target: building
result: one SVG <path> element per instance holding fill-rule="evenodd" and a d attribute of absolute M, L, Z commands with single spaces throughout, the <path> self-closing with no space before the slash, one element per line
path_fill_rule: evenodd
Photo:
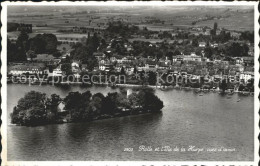
<path fill-rule="evenodd" d="M 16 64 L 8 66 L 8 74 L 15 75 L 13 76 L 25 75 L 40 74 L 38 75 L 44 74 L 48 74 L 48 71 L 45 64 L 43 63 L 24 63 L 20 64 Z"/>
<path fill-rule="evenodd" d="M 249 46 L 248 56 L 249 55 L 250 56 L 254 56 L 254 47 L 253 46 Z"/>
<path fill-rule="evenodd" d="M 117 59 L 117 63 L 121 64 L 125 63 L 129 63 L 133 61 L 134 59 L 130 57 L 122 57 L 124 58 L 119 58 Z"/>
<path fill-rule="evenodd" d="M 181 55 L 177 55 L 176 57 L 176 61 L 179 62 L 183 61 L 183 56 Z M 175 61 L 175 60 L 174 59 L 174 61 Z"/>
<path fill-rule="evenodd" d="M 75 33 L 87 33 L 87 28 L 85 27 L 78 27 L 74 26 L 76 27 L 72 27 L 72 31 Z"/>
<path fill-rule="evenodd" d="M 104 58 L 105 58 L 105 54 L 101 52 L 95 52 L 92 54 L 96 57 L 98 61 Z"/>
<path fill-rule="evenodd" d="M 183 57 L 183 61 L 201 61 L 201 59 L 202 61 L 201 56 L 196 56 L 188 55 L 184 55 Z"/>
<path fill-rule="evenodd" d="M 156 68 L 162 70 L 169 69 L 169 64 L 168 64 L 164 62 L 159 62 L 156 66 Z"/>
<path fill-rule="evenodd" d="M 157 64 L 156 63 L 155 61 L 147 61 L 145 64 L 145 68 L 148 69 L 155 69 Z"/>
<path fill-rule="evenodd" d="M 69 44 L 73 43 L 75 44 L 82 41 L 83 40 L 87 38 L 88 37 L 81 34 L 62 34 L 60 35 L 56 35 L 58 42 L 62 43 L 63 44 Z"/>
<path fill-rule="evenodd" d="M 217 43 L 211 43 L 210 46 L 214 48 L 216 48 L 220 45 Z"/>
<path fill-rule="evenodd" d="M 221 31 L 222 30 L 217 29 L 216 31 L 216 35 L 220 35 Z"/>
<path fill-rule="evenodd" d="M 230 70 L 232 70 L 238 72 L 244 72 L 244 66 L 240 64 L 235 64 L 237 65 L 231 65 L 229 66 Z"/>
<path fill-rule="evenodd" d="M 63 75 L 63 71 L 61 69 L 61 65 L 58 66 L 58 67 L 53 70 L 52 76 L 55 77 L 62 77 Z"/>
<path fill-rule="evenodd" d="M 103 63 L 99 64 L 99 70 L 103 71 L 107 71 L 107 72 L 112 70 L 113 69 L 113 65 L 108 63 Z"/>
<path fill-rule="evenodd" d="M 235 57 L 235 63 L 238 64 L 243 64 L 243 58 L 237 57 Z"/>
<path fill-rule="evenodd" d="M 41 63 L 45 63 L 47 65 L 58 65 L 61 61 L 61 59 L 56 58 L 51 54 L 37 54 L 35 58 L 31 59 L 34 61 Z"/>
<path fill-rule="evenodd" d="M 238 39 L 240 37 L 241 33 L 233 31 L 231 31 L 230 34 L 231 37 Z"/>
<path fill-rule="evenodd" d="M 81 66 L 81 70 L 84 71 L 88 71 L 88 65 L 86 64 L 82 64 Z"/>
<path fill-rule="evenodd" d="M 24 24 L 23 23 L 19 24 L 19 26 L 17 27 L 17 31 L 24 31 L 28 33 L 32 33 L 32 24 Z"/>
<path fill-rule="evenodd" d="M 245 66 L 254 66 L 254 57 L 252 56 L 248 57 L 242 57 L 243 61 Z"/>
<path fill-rule="evenodd" d="M 16 42 L 18 38 L 17 36 L 11 36 L 13 37 L 9 36 L 8 35 L 8 39 L 12 42 L 10 43 L 16 43 Z"/>
<path fill-rule="evenodd" d="M 211 29 L 206 29 L 205 33 L 203 34 L 209 36 L 211 33 Z"/>
<path fill-rule="evenodd" d="M 254 78 L 254 72 L 242 72 L 244 73 L 240 73 L 240 82 L 245 83 L 246 83 L 250 80 Z"/>
<path fill-rule="evenodd" d="M 199 47 L 205 48 L 206 46 L 206 42 L 199 42 Z"/>
<path fill-rule="evenodd" d="M 72 70 L 72 72 L 76 72 L 80 71 L 80 68 L 81 62 L 77 61 L 73 61 L 71 64 Z"/>

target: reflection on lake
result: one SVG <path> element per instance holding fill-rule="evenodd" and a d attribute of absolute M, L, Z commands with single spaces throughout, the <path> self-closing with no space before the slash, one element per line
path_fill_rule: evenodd
<path fill-rule="evenodd" d="M 253 121 L 254 109 L 254 101 L 253 97 L 240 96 L 236 93 L 229 99 L 216 93 L 206 93 L 201 97 L 191 91 L 170 90 L 166 91 L 156 90 L 156 94 L 163 101 L 165 106 L 162 114 L 153 114 L 139 115 L 109 119 L 96 121 L 88 123 L 78 123 L 62 124 L 34 127 L 8 126 L 8 160 L 96 160 L 147 160 L 151 161 L 160 160 L 170 161 L 179 160 L 215 160 L 230 161 L 237 160 L 246 161 L 253 160 L 253 133 L 254 125 Z M 13 84 L 8 84 L 7 90 L 8 100 L 7 107 L 8 116 L 19 99 L 27 92 L 34 90 L 43 92 L 50 96 L 53 92 L 64 98 L 71 91 L 82 91 L 90 90 L 93 94 L 99 92 L 105 94 L 118 90 L 107 87 L 92 87 L 86 88 L 78 86 L 74 86 L 67 88 L 48 86 L 33 86 Z M 202 152 L 198 153 L 192 152 L 143 152 L 137 151 L 140 145 L 156 147 L 167 146 L 176 147 L 187 147 L 191 145 L 202 148 L 215 147 L 235 148 L 236 152 Z M 124 148 L 134 148 L 133 152 L 123 152 Z M 8 117 L 9 125 L 11 119 Z M 240 98 L 240 102 L 236 101 Z"/>

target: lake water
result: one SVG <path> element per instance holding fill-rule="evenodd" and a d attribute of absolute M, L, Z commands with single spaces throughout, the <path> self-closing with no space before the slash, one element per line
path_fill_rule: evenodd
<path fill-rule="evenodd" d="M 37 160 L 79 160 L 83 161 L 96 160 L 144 160 L 153 161 L 157 160 L 174 161 L 196 160 L 225 161 L 232 161 L 236 160 L 245 161 L 252 161 L 254 148 L 253 144 L 254 128 L 254 98 L 250 96 L 245 97 L 235 94 L 229 99 L 216 93 L 210 92 L 200 96 L 192 91 L 183 91 L 174 89 L 167 91 L 156 90 L 156 94 L 164 103 L 163 114 L 153 114 L 139 115 L 109 119 L 96 121 L 88 123 L 61 124 L 36 127 L 25 127 L 8 125 L 8 160 L 22 160 L 26 161 Z M 81 92 L 89 90 L 93 93 L 101 92 L 105 94 L 117 90 L 106 87 L 95 87 L 85 88 L 78 86 L 73 86 L 69 88 L 54 87 L 49 85 L 43 86 L 33 86 L 13 84 L 8 84 L 7 89 L 8 100 L 7 106 L 8 116 L 21 97 L 26 93 L 32 90 L 43 92 L 50 96 L 53 92 L 64 98 L 71 91 L 79 91 Z M 170 146 L 172 149 L 176 147 L 181 148 L 186 148 L 185 152 L 176 151 L 166 152 L 158 151 L 157 153 L 154 149 L 163 146 Z M 229 152 L 210 152 L 205 151 L 208 148 L 221 148 L 221 147 L 229 149 Z M 193 146 L 205 149 L 201 152 L 188 151 L 188 146 Z M 141 145 L 153 148 L 153 151 L 137 151 Z M 131 152 L 124 151 L 125 148 L 134 148 Z M 9 125 L 11 119 L 8 117 Z M 240 102 L 236 101 L 240 98 Z"/>

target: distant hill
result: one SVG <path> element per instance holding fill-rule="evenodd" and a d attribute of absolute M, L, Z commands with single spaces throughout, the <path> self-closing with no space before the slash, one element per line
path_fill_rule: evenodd
<path fill-rule="evenodd" d="M 166 22 L 163 26 L 168 28 L 172 26 L 208 26 L 212 27 L 215 21 L 221 27 L 232 30 L 238 30 L 242 31 L 246 30 L 253 31 L 254 27 L 254 10 L 253 6 L 116 6 L 118 7 L 110 6 L 8 6 L 8 22 L 16 22 L 40 24 L 44 19 L 49 26 L 59 27 L 70 26 L 83 26 L 88 23 L 85 16 L 96 16 L 101 17 L 105 21 L 110 18 L 121 18 L 130 22 L 135 23 L 145 22 L 146 18 L 149 17 L 159 19 Z M 75 19 L 81 20 L 75 23 Z M 212 19 L 206 19 L 211 17 L 215 17 Z M 196 24 L 192 25 L 195 20 Z"/>

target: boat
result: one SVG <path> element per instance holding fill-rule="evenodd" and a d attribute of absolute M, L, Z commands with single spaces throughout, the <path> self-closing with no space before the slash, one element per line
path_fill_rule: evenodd
<path fill-rule="evenodd" d="M 163 91 L 165 91 L 173 88 L 170 86 L 160 86 L 159 89 Z"/>

